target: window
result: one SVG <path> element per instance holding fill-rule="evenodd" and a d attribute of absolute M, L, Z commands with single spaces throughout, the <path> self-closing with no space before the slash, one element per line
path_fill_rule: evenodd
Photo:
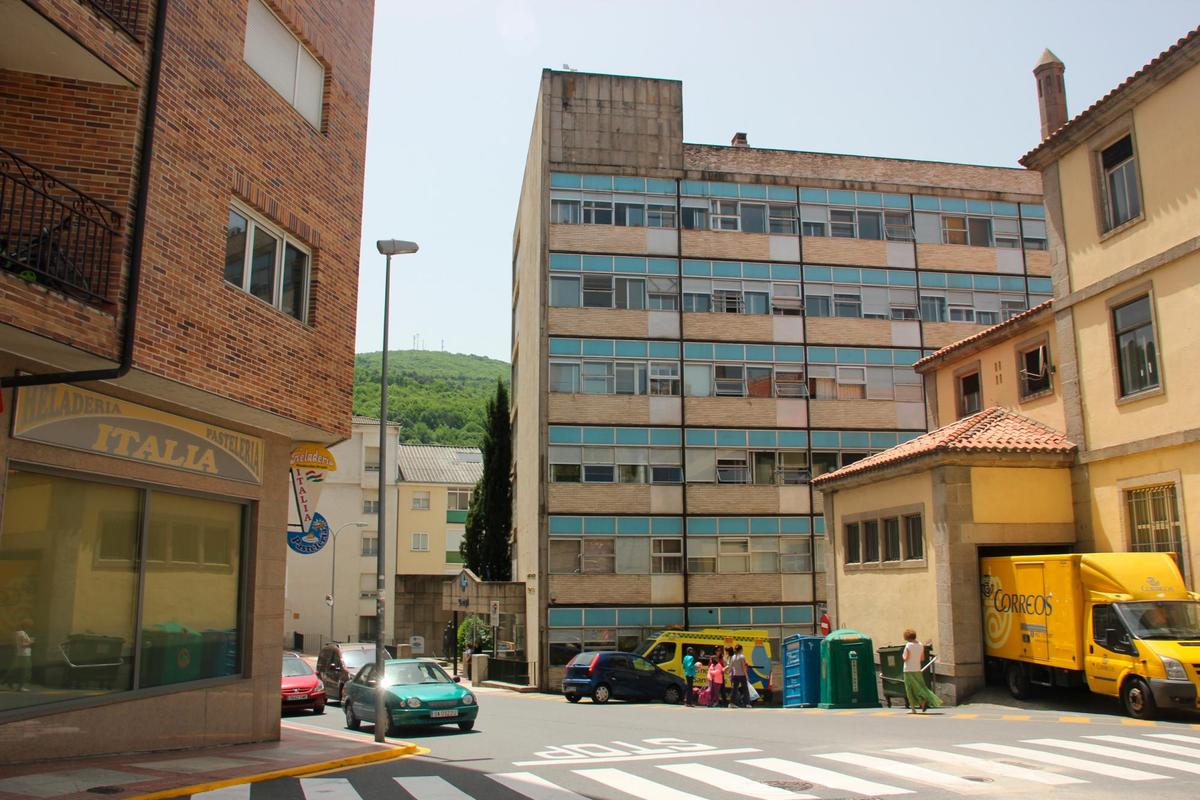
<path fill-rule="evenodd" d="M 770 234 L 789 234 L 793 235 L 797 233 L 796 206 L 772 204 L 768 206 Z"/>
<path fill-rule="evenodd" d="M 1113 229 L 1141 215 L 1140 196 L 1136 163 L 1131 135 L 1127 135 L 1100 152 L 1100 157 L 1104 180 L 1106 229 Z"/>
<path fill-rule="evenodd" d="M 1048 343 L 1044 341 L 1036 345 L 1022 350 L 1018 353 L 1019 384 L 1021 399 L 1028 399 L 1042 394 L 1051 388 L 1049 354 Z"/>
<path fill-rule="evenodd" d="M 776 368 L 774 372 L 776 397 L 807 397 L 808 389 L 803 369 L 782 369 Z"/>
<path fill-rule="evenodd" d="M 676 362 L 649 362 L 649 394 L 659 396 L 680 396 L 680 365 Z"/>
<path fill-rule="evenodd" d="M 779 572 L 787 574 L 812 572 L 813 561 L 810 551 L 810 540 L 803 537 L 780 537 L 779 542 Z"/>
<path fill-rule="evenodd" d="M 884 535 L 883 542 L 883 562 L 902 560 L 901 545 L 901 537 L 900 520 L 896 517 L 891 517 L 883 520 Z"/>
<path fill-rule="evenodd" d="M 714 383 L 716 396 L 743 396 L 745 392 L 745 377 L 744 366 L 734 365 L 716 364 L 714 368 Z"/>
<path fill-rule="evenodd" d="M 904 516 L 905 556 L 906 560 L 924 560 L 922 517 L 919 513 L 915 515 Z"/>
<path fill-rule="evenodd" d="M 695 574 L 705 573 L 709 574 L 717 572 L 717 538 L 697 538 L 693 539 L 689 537 L 688 552 L 688 572 Z"/>
<path fill-rule="evenodd" d="M 1185 578 L 1190 579 L 1182 535 L 1175 484 L 1162 485 L 1131 490 L 1126 493 L 1126 502 L 1130 534 L 1130 550 L 1134 552 L 1168 552 L 1173 553 Z"/>
<path fill-rule="evenodd" d="M 854 564 L 861 563 L 862 557 L 860 535 L 860 527 L 858 523 L 849 523 L 845 525 L 845 562 L 848 564 Z"/>
<path fill-rule="evenodd" d="M 465 536 L 465 528 L 457 527 L 459 528 L 447 528 L 445 532 L 444 555 L 444 563 L 449 564 L 461 564 L 465 562 L 461 551 Z"/>
<path fill-rule="evenodd" d="M 549 391 L 563 393 L 578 393 L 580 389 L 580 365 L 575 363 L 552 362 L 549 366 Z"/>
<path fill-rule="evenodd" d="M 717 451 L 716 466 L 717 483 L 747 484 L 751 482 L 751 472 L 748 465 L 748 459 L 744 453 Z"/>
<path fill-rule="evenodd" d="M 862 523 L 862 539 L 863 563 L 869 563 L 878 562 L 880 558 L 879 524 L 877 520 L 864 520 Z"/>
<path fill-rule="evenodd" d="M 928 322 L 943 322 L 947 321 L 947 302 L 945 297 L 921 294 L 919 302 L 921 320 Z"/>
<path fill-rule="evenodd" d="M 612 362 L 589 362 L 582 363 L 582 377 L 581 384 L 583 393 L 613 394 L 615 387 L 615 368 Z"/>
<path fill-rule="evenodd" d="M 377 499 L 364 499 L 362 505 L 362 514 L 377 514 L 379 510 L 379 503 Z"/>
<path fill-rule="evenodd" d="M 656 574 L 678 574 L 682 572 L 682 538 L 656 538 L 651 540 L 651 573 Z"/>
<path fill-rule="evenodd" d="M 430 491 L 413 491 L 411 501 L 411 510 L 430 510 Z"/>
<path fill-rule="evenodd" d="M 302 322 L 306 320 L 308 300 L 310 254 L 301 245 L 286 234 L 236 206 L 229 211 L 226 233 L 226 249 L 224 275 L 226 281 Z"/>
<path fill-rule="evenodd" d="M 856 318 L 862 316 L 862 304 L 861 297 L 858 293 L 842 292 L 835 292 L 833 299 L 833 306 L 834 316 L 839 317 L 847 317 Z"/>
<path fill-rule="evenodd" d="M 1115 646 L 1113 652 L 1136 654 L 1137 650 L 1131 643 L 1127 628 L 1121 620 L 1113 606 L 1109 604 L 1092 606 L 1092 635 L 1094 643 L 1109 650 L 1108 631 L 1114 631 L 1116 635 L 1115 640 L 1111 643 Z"/>
<path fill-rule="evenodd" d="M 912 241 L 914 237 L 911 213 L 907 212 L 899 212 L 889 211 L 884 213 L 885 236 L 888 240 L 903 241 Z"/>
<path fill-rule="evenodd" d="M 553 307 L 580 307 L 581 303 L 580 279 L 578 277 L 558 276 L 552 275 L 550 279 L 550 291 L 549 304 Z"/>
<path fill-rule="evenodd" d="M 361 555 L 365 557 L 370 556 L 376 556 L 378 552 L 378 539 L 377 535 L 364 535 L 361 540 Z"/>
<path fill-rule="evenodd" d="M 583 308 L 613 308 L 613 280 L 611 276 L 605 275 L 585 275 L 583 277 Z"/>
<path fill-rule="evenodd" d="M 447 507 L 449 511 L 468 511 L 471 494 L 471 489 L 447 489 Z"/>
<path fill-rule="evenodd" d="M 737 574 L 749 572 L 750 554 L 749 540 L 745 538 L 720 538 L 719 543 L 719 553 L 718 572 L 722 574 Z"/>
<path fill-rule="evenodd" d="M 316 128 L 321 128 L 325 74 L 323 65 L 307 50 L 287 27 L 259 0 L 249 0 L 247 26 L 244 50 L 244 61 Z"/>
<path fill-rule="evenodd" d="M 429 534 L 426 532 L 412 532 L 410 542 L 410 550 L 417 552 L 425 552 L 429 551 Z"/>
<path fill-rule="evenodd" d="M 959 393 L 959 418 L 965 417 L 981 411 L 981 385 L 979 372 L 975 371 L 958 377 L 957 381 Z"/>
<path fill-rule="evenodd" d="M 584 538 L 582 542 L 581 572 L 588 574 L 615 574 L 615 540 L 611 538 Z"/>
<path fill-rule="evenodd" d="M 581 222 L 580 205 L 580 201 L 576 200 L 569 200 L 554 198 L 551 202 L 551 224 L 578 224 Z"/>
<path fill-rule="evenodd" d="M 1121 396 L 1127 396 L 1158 387 L 1160 383 L 1157 359 L 1157 348 L 1149 295 L 1145 295 L 1131 302 L 1115 307 L 1112 311 Z"/>
<path fill-rule="evenodd" d="M 584 200 L 582 218 L 584 224 L 613 224 L 613 203 L 608 201 L 588 200 Z"/>

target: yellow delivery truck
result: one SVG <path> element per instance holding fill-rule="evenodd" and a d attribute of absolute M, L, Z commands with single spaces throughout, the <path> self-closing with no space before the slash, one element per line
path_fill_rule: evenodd
<path fill-rule="evenodd" d="M 771 673 L 772 669 L 772 650 L 768 632 L 764 630 L 744 630 L 707 628 L 696 630 L 672 630 L 662 632 L 644 642 L 639 649 L 646 658 L 668 672 L 683 678 L 682 660 L 689 646 L 693 650 L 697 663 L 695 686 L 702 688 L 707 685 L 707 660 L 720 648 L 732 647 L 741 643 L 747 663 L 748 681 L 765 701 L 769 702 L 772 695 Z"/>
<path fill-rule="evenodd" d="M 1013 696 L 1027 698 L 1033 686 L 1086 685 L 1091 691 L 1118 698 L 1131 717 L 1151 719 L 1159 708 L 1196 709 L 1200 674 L 1200 595 L 1188 591 L 1173 556 L 1166 553 L 1104 553 L 984 558 L 980 560 L 985 650 L 989 668 L 1001 671 Z"/>

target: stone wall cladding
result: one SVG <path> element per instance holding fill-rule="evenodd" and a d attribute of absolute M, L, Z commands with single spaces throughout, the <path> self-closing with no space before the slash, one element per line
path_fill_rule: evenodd
<path fill-rule="evenodd" d="M 548 484 L 547 513 L 601 513 L 619 509 L 622 513 L 641 514 L 651 514 L 650 499 L 651 487 L 647 485 L 587 484 L 555 483 Z"/>
<path fill-rule="evenodd" d="M 552 251 L 644 255 L 647 250 L 647 228 L 588 224 L 551 224 L 549 228 L 549 249 Z"/>
<path fill-rule="evenodd" d="M 651 602 L 651 575 L 629 575 L 603 574 L 601 575 L 552 575 L 549 579 L 550 591 L 554 604 L 560 605 L 576 603 L 585 604 L 605 604 L 609 603 L 632 604 L 647 604 Z"/>
<path fill-rule="evenodd" d="M 757 315 L 718 313 L 683 313 L 683 322 L 684 338 L 690 341 L 772 342 L 774 338 L 773 318 L 768 315 Z"/>
<path fill-rule="evenodd" d="M 774 486 L 731 484 L 722 485 L 708 484 L 689 484 L 687 488 L 688 510 L 689 515 L 704 514 L 779 514 L 779 489 Z"/>
<path fill-rule="evenodd" d="M 683 230 L 681 234 L 682 252 L 684 258 L 709 259 L 745 260 L 765 261 L 770 259 L 770 236 L 766 234 L 745 233 L 726 231 Z"/>
<path fill-rule="evenodd" d="M 1030 275 L 1048 277 L 1052 275 L 1051 259 L 1049 251 L 1031 250 L 1026 250 L 1025 256 L 1026 269 Z"/>
<path fill-rule="evenodd" d="M 890 400 L 809 400 L 810 426 L 822 428 L 875 428 L 890 429 L 898 427 L 897 423 L 895 402 Z"/>
<path fill-rule="evenodd" d="M 649 312 L 620 309 L 572 308 L 552 307 L 547 309 L 547 331 L 550 336 L 563 335 L 626 338 L 646 338 L 649 330 Z"/>
<path fill-rule="evenodd" d="M 982 272 L 997 272 L 997 259 L 996 250 L 992 248 L 950 244 L 919 244 L 917 246 L 917 258 L 921 269 L 926 270 L 936 269 L 940 270 Z"/>
<path fill-rule="evenodd" d="M 891 320 L 862 319 L 834 317 L 807 317 L 805 322 L 808 343 L 880 346 L 893 346 Z"/>
<path fill-rule="evenodd" d="M 981 332 L 991 326 L 955 322 L 957 323 L 922 323 L 925 348 L 940 348 Z"/>
<path fill-rule="evenodd" d="M 719 427 L 729 425 L 731 420 L 736 420 L 737 424 L 752 427 L 771 427 L 777 424 L 776 401 L 772 398 L 704 397 L 690 397 L 685 399 L 685 408 L 688 425 L 692 427 L 705 426 Z"/>
<path fill-rule="evenodd" d="M 767 603 L 777 603 L 782 601 L 781 579 L 779 574 L 691 574 L 689 578 L 689 601 L 693 604 L 709 603 L 714 604 L 723 604 L 749 601 Z M 709 627 L 701 621 L 695 623 L 692 627 Z"/>
<path fill-rule="evenodd" d="M 621 424 L 638 425 L 650 425 L 650 398 L 638 396 L 586 394 L 570 394 L 550 392 L 548 396 L 548 417 L 550 423 L 591 423 L 615 421 Z"/>
<path fill-rule="evenodd" d="M 888 267 L 886 242 L 846 238 L 804 237 L 802 241 L 804 261 L 807 264 L 833 264 L 861 266 Z"/>

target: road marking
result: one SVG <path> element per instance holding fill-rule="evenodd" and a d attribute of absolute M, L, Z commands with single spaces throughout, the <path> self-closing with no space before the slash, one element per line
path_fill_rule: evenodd
<path fill-rule="evenodd" d="M 959 747 L 1011 756 L 1026 760 L 1050 764 L 1132 781 L 1141 781 L 1167 779 L 1169 776 L 1104 763 L 1091 761 L 1070 756 L 1013 746 L 987 743 L 967 743 L 956 745 Z"/>
<path fill-rule="evenodd" d="M 660 769 L 700 781 L 705 784 L 728 793 L 764 800 L 816 800 L 816 795 L 799 794 L 777 787 L 748 780 L 739 775 L 698 763 L 658 765 Z"/>
<path fill-rule="evenodd" d="M 1141 753 L 1133 753 L 1117 748 L 1068 740 L 1050 739 L 1024 740 L 1028 743 L 1041 746 L 1058 747 L 1102 756 L 1115 759 L 1133 761 L 1150 766 L 1164 767 L 1200 775 L 1200 765 L 1175 759 Z"/>
<path fill-rule="evenodd" d="M 928 784 L 942 788 L 980 790 L 984 788 L 981 784 L 948 774 L 896 760 L 849 752 L 839 752 L 816 755 L 822 758 L 886 773 L 890 775 Z"/>
<path fill-rule="evenodd" d="M 604 757 L 592 757 L 565 759 L 543 759 L 512 762 L 514 766 L 524 767 L 529 766 L 568 765 L 645 761 L 650 760 L 689 758 L 696 758 L 696 751 L 659 754 Z M 705 758 L 712 756 L 744 754 L 762 752 L 757 748 L 731 748 L 727 749 L 715 749 L 703 751 Z"/>
<path fill-rule="evenodd" d="M 416 776 L 412 777 L 394 777 L 395 781 L 416 800 L 474 800 L 471 797 L 440 777 L 434 776 Z"/>
<path fill-rule="evenodd" d="M 852 792 L 859 794 L 880 796 L 890 795 L 913 794 L 911 790 L 905 789 L 858 778 L 823 768 L 777 758 L 757 758 L 738 761 L 741 763 L 771 771 L 806 782 L 817 784 L 833 789 Z"/>
<path fill-rule="evenodd" d="M 488 774 L 488 777 L 514 792 L 532 800 L 588 800 L 584 796 L 554 784 L 530 772 Z"/>
<path fill-rule="evenodd" d="M 360 796 L 351 785 L 349 779 L 341 778 L 300 778 L 300 785 L 306 800 L 361 800 Z"/>
<path fill-rule="evenodd" d="M 1200 745 L 1200 737 L 1196 737 L 1177 734 L 1147 734 L 1147 736 L 1157 739 L 1164 739 L 1185 742 L 1197 745 Z"/>
<path fill-rule="evenodd" d="M 948 764 L 965 766 L 977 771 L 1049 785 L 1058 785 L 1086 783 L 1086 780 L 1050 772 L 1041 771 L 962 754 L 919 747 L 894 748 L 891 752 Z"/>
<path fill-rule="evenodd" d="M 641 798 L 654 798 L 654 800 L 705 800 L 704 798 L 613 768 L 601 768 L 597 769 L 574 770 L 575 773 L 622 792 Z"/>
<path fill-rule="evenodd" d="M 1121 724 L 1127 726 L 1134 726 L 1155 727 L 1158 723 L 1152 720 L 1124 719 L 1121 720 Z"/>
<path fill-rule="evenodd" d="M 1093 735 L 1085 738 L 1127 745 L 1177 755 L 1196 757 L 1200 757 L 1200 749 L 1193 747 L 1188 747 L 1161 742 L 1151 741 L 1142 738 L 1111 735 Z M 1196 744 L 1200 744 L 1200 742 L 1188 739 Z"/>
<path fill-rule="evenodd" d="M 1001 719 L 1007 721 L 1027 721 L 1031 719 L 1031 715 L 1002 715 Z"/>
<path fill-rule="evenodd" d="M 1091 718 L 1087 717 L 1071 716 L 1062 716 L 1058 717 L 1058 722 L 1082 724 L 1087 724 L 1091 722 Z"/>
<path fill-rule="evenodd" d="M 251 787 L 251 783 L 245 783 L 219 789 L 198 793 L 191 796 L 193 800 L 232 800 L 249 800 Z"/>

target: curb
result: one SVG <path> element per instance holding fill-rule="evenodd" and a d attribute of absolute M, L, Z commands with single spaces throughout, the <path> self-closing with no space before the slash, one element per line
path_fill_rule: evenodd
<path fill-rule="evenodd" d="M 527 694 L 540 692 L 538 686 L 532 686 L 489 680 L 484 680 L 479 685 L 484 687 L 501 689 L 520 694 Z"/>
<path fill-rule="evenodd" d="M 269 780 L 285 777 L 292 777 L 402 758 L 419 753 L 423 749 L 414 744 L 408 743 L 383 750 L 321 762 L 315 762 L 288 768 L 261 773 L 240 776 L 131 796 L 128 800 L 165 800 L 225 788 L 232 786 Z"/>

